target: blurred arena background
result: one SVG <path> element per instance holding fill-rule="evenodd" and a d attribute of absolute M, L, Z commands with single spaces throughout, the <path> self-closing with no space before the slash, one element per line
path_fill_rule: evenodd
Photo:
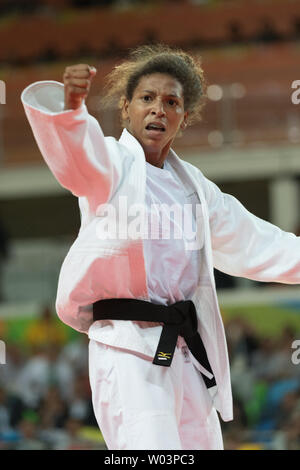
<path fill-rule="evenodd" d="M 60 266 L 79 229 L 79 214 L 76 198 L 59 186 L 46 166 L 35 143 L 20 100 L 21 91 L 34 80 L 61 80 L 65 66 L 75 63 L 88 63 L 97 67 L 98 73 L 87 103 L 90 111 L 100 122 L 106 135 L 120 136 L 117 111 L 101 114 L 101 93 L 104 75 L 136 45 L 157 42 L 178 46 L 201 56 L 208 86 L 207 101 L 201 123 L 186 130 L 174 147 L 186 160 L 197 166 L 224 191 L 233 194 L 254 214 L 279 226 L 285 230 L 300 234 L 300 104 L 292 96 L 296 97 L 295 81 L 300 80 L 299 58 L 300 48 L 300 0 L 156 0 L 35 0 L 0 0 L 0 282 L 0 338 L 5 353 L 0 362 L 0 449 L 106 449 L 92 414 L 87 364 L 87 338 L 64 326 L 56 317 L 54 306 Z M 226 449 L 300 449 L 300 356 L 295 349 L 300 336 L 300 286 L 267 285 L 229 277 L 216 272 L 217 287 L 226 329 L 231 364 L 235 417 L 232 423 L 222 423 Z"/>

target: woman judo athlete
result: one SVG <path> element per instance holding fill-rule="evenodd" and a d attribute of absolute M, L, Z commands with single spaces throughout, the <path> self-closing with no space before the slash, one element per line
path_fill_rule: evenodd
<path fill-rule="evenodd" d="M 229 363 L 224 329 L 218 305 L 213 272 L 214 267 L 233 276 L 241 276 L 258 281 L 300 284 L 300 238 L 252 215 L 233 197 L 223 193 L 194 166 L 180 159 L 171 147 L 176 135 L 201 116 L 204 92 L 203 72 L 200 63 L 185 52 L 160 45 L 139 47 L 120 65 L 114 68 L 108 78 L 104 104 L 119 102 L 124 130 L 119 140 L 104 136 L 97 120 L 88 113 L 85 103 L 96 69 L 84 64 L 67 67 L 63 77 L 64 83 L 45 81 L 33 83 L 22 92 L 22 99 L 26 114 L 43 157 L 59 183 L 79 198 L 81 225 L 78 236 L 64 260 L 60 273 L 56 305 L 57 312 L 62 321 L 89 336 L 89 373 L 95 415 L 109 449 L 223 449 L 218 412 L 224 421 L 233 420 Z M 155 225 L 149 236 L 146 221 Z M 182 230 L 183 219 L 190 226 L 191 230 Z M 182 208 L 182 219 L 174 208 Z"/>

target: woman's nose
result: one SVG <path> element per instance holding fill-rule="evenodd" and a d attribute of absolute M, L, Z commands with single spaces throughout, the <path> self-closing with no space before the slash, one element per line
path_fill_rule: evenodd
<path fill-rule="evenodd" d="M 153 103 L 153 107 L 151 113 L 151 114 L 161 116 L 165 115 L 165 112 L 164 107 L 162 102 L 156 101 L 158 102 Z"/>

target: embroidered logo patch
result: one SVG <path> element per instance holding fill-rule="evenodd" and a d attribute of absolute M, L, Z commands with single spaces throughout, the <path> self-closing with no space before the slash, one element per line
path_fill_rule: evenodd
<path fill-rule="evenodd" d="M 163 352 L 160 351 L 157 356 L 159 360 L 169 360 L 171 357 L 171 353 L 167 353 Z"/>

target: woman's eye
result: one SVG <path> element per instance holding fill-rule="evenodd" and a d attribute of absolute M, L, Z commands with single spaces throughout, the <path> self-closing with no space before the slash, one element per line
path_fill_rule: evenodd
<path fill-rule="evenodd" d="M 177 102 L 175 100 L 171 99 L 169 101 L 168 99 L 168 104 L 171 106 L 176 106 L 177 104 Z"/>
<path fill-rule="evenodd" d="M 147 102 L 149 102 L 151 100 L 151 96 L 149 95 L 145 95 L 144 97 L 143 95 L 143 100 Z"/>

